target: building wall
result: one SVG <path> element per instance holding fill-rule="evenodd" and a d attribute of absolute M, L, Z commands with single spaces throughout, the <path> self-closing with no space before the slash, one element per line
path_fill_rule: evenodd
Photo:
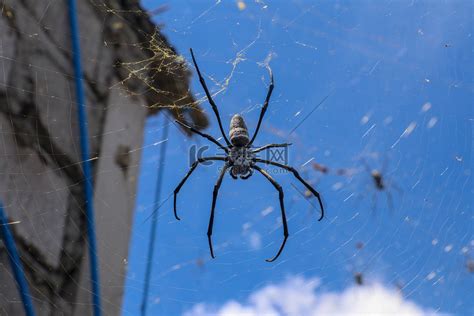
<path fill-rule="evenodd" d="M 70 33 L 66 1 L 0 0 L 0 199 L 4 204 L 9 220 L 18 223 L 11 225 L 31 289 L 37 315 L 66 314 L 87 315 L 91 310 L 82 174 L 70 44 Z M 103 309 L 106 315 L 119 315 L 126 271 L 128 246 L 135 200 L 144 125 L 147 116 L 159 110 L 161 104 L 186 105 L 169 108 L 171 113 L 176 117 L 202 127 L 207 126 L 207 119 L 197 108 L 188 87 L 189 71 L 176 57 L 177 71 L 154 74 L 155 82 L 168 90 L 162 94 L 148 92 L 138 79 L 123 82 L 131 70 L 119 66 L 123 62 L 153 57 L 158 62 L 165 57 L 145 49 L 129 46 L 146 40 L 145 34 L 155 33 L 156 29 L 146 14 L 131 15 L 126 13 L 122 16 L 114 12 L 137 12 L 137 1 L 112 1 L 77 1 L 84 70 L 89 137 L 95 189 L 94 198 Z M 23 310 L 3 245 L 0 241 L 0 314 L 21 315 Z M 159 45 L 174 53 L 164 37 L 158 32 Z"/>

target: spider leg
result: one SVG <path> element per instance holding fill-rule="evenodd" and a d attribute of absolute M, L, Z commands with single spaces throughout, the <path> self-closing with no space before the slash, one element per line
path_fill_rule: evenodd
<path fill-rule="evenodd" d="M 262 121 L 268 106 L 271 95 L 274 87 L 274 83 L 273 74 L 270 67 L 268 66 L 267 66 L 270 76 L 270 83 L 267 94 L 266 98 L 262 107 L 259 119 L 257 125 L 256 129 L 253 136 L 248 145 L 249 148 L 257 136 L 257 135 Z"/>
<path fill-rule="evenodd" d="M 387 170 L 389 160 L 388 162 L 388 159 L 387 154 L 385 154 L 384 157 L 381 169 L 381 173 L 384 174 L 385 174 Z"/>
<path fill-rule="evenodd" d="M 377 191 L 373 192 L 372 197 L 372 212 L 375 214 L 377 214 L 376 210 L 377 206 L 377 192 L 375 192 Z"/>
<path fill-rule="evenodd" d="M 213 193 L 213 197 L 211 211 L 209 223 L 207 235 L 208 237 L 209 246 L 212 259 L 213 258 L 215 258 L 213 250 L 212 242 L 211 237 L 212 237 L 214 218 L 216 201 L 219 189 L 222 183 L 223 178 L 229 166 L 230 165 L 226 164 L 221 171 L 218 179 L 214 187 Z"/>
<path fill-rule="evenodd" d="M 263 151 L 267 149 L 281 147 L 287 147 L 293 144 L 289 143 L 284 143 L 282 144 L 268 144 L 261 147 L 257 148 L 253 150 L 252 149 L 252 153 L 257 153 Z"/>
<path fill-rule="evenodd" d="M 387 203 L 391 213 L 395 212 L 394 211 L 394 208 L 393 201 L 391 193 L 387 190 L 386 191 L 387 199 Z"/>
<path fill-rule="evenodd" d="M 254 165 L 253 168 L 260 172 L 263 176 L 271 182 L 274 187 L 278 190 L 279 194 L 279 198 L 281 210 L 282 221 L 283 225 L 284 239 L 277 254 L 272 258 L 270 259 L 266 259 L 267 262 L 272 262 L 276 260 L 280 255 L 283 250 L 289 235 L 287 222 L 284 205 L 284 200 L 283 202 L 284 195 L 282 187 L 278 183 L 278 182 L 271 177 L 267 172 L 258 166 Z"/>
<path fill-rule="evenodd" d="M 389 187 L 393 187 L 398 193 L 399 195 L 403 195 L 403 190 L 398 186 L 394 180 L 391 180 L 389 184 Z"/>
<path fill-rule="evenodd" d="M 221 120 L 219 112 L 217 107 L 208 89 L 204 79 L 201 74 L 200 70 L 196 61 L 192 48 L 190 48 L 190 50 L 193 62 L 197 72 L 200 82 L 205 92 L 209 102 L 217 118 L 220 130 L 226 143 L 228 147 L 232 147 L 231 143 L 229 142 L 223 129 Z"/>
<path fill-rule="evenodd" d="M 203 133 L 196 129 L 192 127 L 187 125 L 184 123 L 177 120 L 174 121 L 179 124 L 185 128 L 207 139 L 215 144 L 226 152 L 228 152 L 228 149 L 220 143 L 213 137 L 205 133 Z"/>
<path fill-rule="evenodd" d="M 177 195 L 179 192 L 181 188 L 192 173 L 195 170 L 199 163 L 202 163 L 206 161 L 211 161 L 216 160 L 221 161 L 225 161 L 225 157 L 218 157 L 212 156 L 214 157 L 208 157 L 198 158 L 198 160 L 194 162 L 188 172 L 175 189 L 174 192 L 174 214 L 176 219 L 180 221 L 180 219 L 177 214 L 176 206 L 177 200 Z"/>
<path fill-rule="evenodd" d="M 256 162 L 273 165 L 279 167 L 288 171 L 292 172 L 295 177 L 317 198 L 320 206 L 321 211 L 321 215 L 318 221 L 322 220 L 324 216 L 324 209 L 321 198 L 319 193 L 303 179 L 295 168 L 279 163 L 267 160 L 257 158 L 253 160 Z"/>
<path fill-rule="evenodd" d="M 372 173 L 372 170 L 365 159 L 363 158 L 361 158 L 362 163 L 364 166 L 364 167 L 369 175 L 373 174 Z"/>

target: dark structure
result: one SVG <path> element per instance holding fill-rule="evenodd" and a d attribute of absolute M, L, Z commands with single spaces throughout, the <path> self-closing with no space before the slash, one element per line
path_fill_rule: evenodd
<path fill-rule="evenodd" d="M 0 0 L 0 200 L 4 203 L 31 290 L 37 315 L 90 315 L 89 274 L 85 234 L 84 200 L 74 93 L 70 38 L 66 1 Z M 120 314 L 124 278 L 126 273 L 128 247 L 140 160 L 143 129 L 146 117 L 164 108 L 173 117 L 187 124 L 203 128 L 208 124 L 207 118 L 196 105 L 188 86 L 190 74 L 184 61 L 169 44 L 136 1 L 77 1 L 79 19 L 89 126 L 89 133 L 94 175 L 94 199 L 101 282 L 102 306 L 106 315 Z M 0 240 L 0 314 L 21 315 L 23 310 L 3 246 Z"/>

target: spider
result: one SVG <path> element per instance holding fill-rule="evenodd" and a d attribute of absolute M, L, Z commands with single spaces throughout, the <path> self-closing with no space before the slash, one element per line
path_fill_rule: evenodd
<path fill-rule="evenodd" d="M 363 164 L 368 174 L 369 173 L 375 187 L 376 191 L 382 192 L 385 191 L 387 198 L 387 203 L 390 210 L 393 211 L 393 200 L 391 192 L 389 190 L 392 186 L 396 191 L 401 192 L 401 191 L 398 187 L 393 180 L 386 181 L 386 177 L 384 176 L 387 165 L 387 159 L 384 160 L 383 165 L 381 170 L 375 169 L 371 169 L 365 159 L 361 159 Z M 373 192 L 372 203 L 373 210 L 375 210 L 377 202 L 376 196 L 376 192 Z"/>
<path fill-rule="evenodd" d="M 256 164 L 261 163 L 268 165 L 272 165 L 290 171 L 307 189 L 311 191 L 318 200 L 321 210 L 321 214 L 319 221 L 324 217 L 324 209 L 319 193 L 306 182 L 293 167 L 276 162 L 257 158 L 256 153 L 272 148 L 279 147 L 286 147 L 291 145 L 287 143 L 281 144 L 268 144 L 257 148 L 251 147 L 258 133 L 262 120 L 267 109 L 274 86 L 273 75 L 270 68 L 268 68 L 270 75 L 270 83 L 264 104 L 263 104 L 256 128 L 252 138 L 250 139 L 247 127 L 242 116 L 238 114 L 234 115 L 230 122 L 229 140 L 225 135 L 220 116 L 217 106 L 213 100 L 198 66 L 192 49 L 190 49 L 191 56 L 198 75 L 199 79 L 218 122 L 219 128 L 225 142 L 226 146 L 223 145 L 213 137 L 198 130 L 179 121 L 175 121 L 185 128 L 207 139 L 215 144 L 225 152 L 225 157 L 214 156 L 198 158 L 191 166 L 188 172 L 174 190 L 174 214 L 177 220 L 180 220 L 177 214 L 176 206 L 177 196 L 181 188 L 199 164 L 208 161 L 220 161 L 224 162 L 224 166 L 221 170 L 214 188 L 209 224 L 207 233 L 211 257 L 215 258 L 211 239 L 213 230 L 214 214 L 218 192 L 223 180 L 225 174 L 228 170 L 231 177 L 236 180 L 240 177 L 244 180 L 252 176 L 254 169 L 262 174 L 275 188 L 279 193 L 279 198 L 283 228 L 284 239 L 276 255 L 270 259 L 266 259 L 267 262 L 272 262 L 280 256 L 289 235 L 283 199 L 284 195 L 281 185 L 266 171 Z"/>

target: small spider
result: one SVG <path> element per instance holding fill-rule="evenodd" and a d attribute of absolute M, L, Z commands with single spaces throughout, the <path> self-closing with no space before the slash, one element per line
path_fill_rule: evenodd
<path fill-rule="evenodd" d="M 227 170 L 233 179 L 247 179 L 253 174 L 253 170 L 256 170 L 264 176 L 275 188 L 279 193 L 279 198 L 283 227 L 284 239 L 276 255 L 272 258 L 265 261 L 271 262 L 277 259 L 281 253 L 289 236 L 283 199 L 284 195 L 282 187 L 271 177 L 269 173 L 256 164 L 259 163 L 276 166 L 291 172 L 301 183 L 317 197 L 321 210 L 320 221 L 324 215 L 324 208 L 319 193 L 306 182 L 293 167 L 276 162 L 257 158 L 255 154 L 270 148 L 281 147 L 286 147 L 291 144 L 269 144 L 254 149 L 252 145 L 258 133 L 262 120 L 267 109 L 274 85 L 272 72 L 269 68 L 271 82 L 263 105 L 261 111 L 255 132 L 251 140 L 243 117 L 237 114 L 233 116 L 230 123 L 229 140 L 225 135 L 217 107 L 212 98 L 204 79 L 201 74 L 192 50 L 190 49 L 191 55 L 201 84 L 205 92 L 209 102 L 216 116 L 221 133 L 226 144 L 225 146 L 218 142 L 215 138 L 183 123 L 176 121 L 185 128 L 207 139 L 215 144 L 225 151 L 225 157 L 212 156 L 199 158 L 192 165 L 190 169 L 178 185 L 174 191 L 174 214 L 177 220 L 181 219 L 177 216 L 176 206 L 177 194 L 186 181 L 199 164 L 208 161 L 223 161 L 225 164 L 221 171 L 214 187 L 212 204 L 208 229 L 207 233 L 211 257 L 215 259 L 211 239 L 213 228 L 216 199 L 224 176 Z"/>
<path fill-rule="evenodd" d="M 371 169 L 365 160 L 362 160 L 366 170 L 370 175 L 376 190 L 377 191 L 381 192 L 385 191 L 387 198 L 387 203 L 390 210 L 393 210 L 393 200 L 392 195 L 389 189 L 393 187 L 396 191 L 401 192 L 401 191 L 398 187 L 393 180 L 389 181 L 386 181 L 386 177 L 383 176 L 387 167 L 387 160 L 385 159 L 383 166 L 381 170 L 375 169 Z M 375 210 L 377 202 L 376 195 L 375 191 L 373 194 L 373 210 Z"/>
<path fill-rule="evenodd" d="M 382 175 L 380 171 L 375 169 L 371 171 L 371 176 L 374 182 L 376 189 L 383 191 L 385 188 L 385 183 Z"/>
<path fill-rule="evenodd" d="M 356 284 L 360 286 L 363 285 L 364 285 L 364 277 L 362 272 L 355 272 L 354 275 L 354 280 Z"/>
<path fill-rule="evenodd" d="M 463 251 L 465 255 L 465 266 L 468 272 L 470 273 L 474 273 L 474 259 L 472 259 L 468 252 L 468 251 L 467 247 L 465 252 L 463 248 Z"/>
<path fill-rule="evenodd" d="M 466 260 L 466 269 L 467 269 L 469 273 L 474 273 L 474 260 L 469 258 L 469 259 Z"/>
<path fill-rule="evenodd" d="M 314 170 L 321 172 L 323 174 L 327 174 L 329 172 L 329 168 L 326 166 L 322 164 L 320 164 L 316 162 L 315 161 L 312 165 Z"/>

